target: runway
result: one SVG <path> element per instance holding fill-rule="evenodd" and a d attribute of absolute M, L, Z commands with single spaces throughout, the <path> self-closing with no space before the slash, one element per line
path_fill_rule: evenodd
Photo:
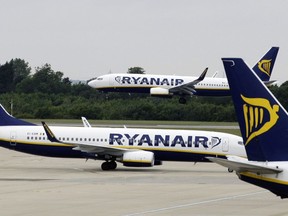
<path fill-rule="evenodd" d="M 287 200 L 282 200 L 266 190 L 257 187 L 240 181 L 234 173 L 228 173 L 225 168 L 211 163 L 195 163 L 166 162 L 161 166 L 150 168 L 127 168 L 119 164 L 116 171 L 102 171 L 100 167 L 101 162 L 92 160 L 72 159 L 47 158 L 20 153 L 0 148 L 0 203 L 1 215 L 25 216 L 36 215 L 48 216 L 53 215 L 118 215 L 122 216 L 147 215 L 221 215 L 255 215 L 288 215 Z"/>

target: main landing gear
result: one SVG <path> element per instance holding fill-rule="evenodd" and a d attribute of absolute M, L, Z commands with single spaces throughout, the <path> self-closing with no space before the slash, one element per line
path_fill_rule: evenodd
<path fill-rule="evenodd" d="M 179 103 L 182 104 L 186 104 L 187 101 L 186 100 L 184 97 L 180 97 L 179 99 Z"/>
<path fill-rule="evenodd" d="M 113 170 L 117 168 L 117 163 L 114 161 L 107 161 L 103 163 L 102 164 L 101 166 L 102 170 Z"/>

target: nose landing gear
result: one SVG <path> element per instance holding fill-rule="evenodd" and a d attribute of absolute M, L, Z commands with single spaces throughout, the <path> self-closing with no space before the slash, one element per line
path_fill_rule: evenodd
<path fill-rule="evenodd" d="M 179 99 L 179 103 L 182 104 L 186 104 L 187 101 L 186 100 L 184 97 L 180 97 Z"/>

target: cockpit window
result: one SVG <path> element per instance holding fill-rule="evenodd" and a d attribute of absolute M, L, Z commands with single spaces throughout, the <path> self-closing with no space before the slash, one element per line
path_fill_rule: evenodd
<path fill-rule="evenodd" d="M 243 141 L 238 141 L 239 146 L 240 145 L 243 145 Z"/>
<path fill-rule="evenodd" d="M 97 78 L 97 80 L 103 80 L 103 78 Z"/>

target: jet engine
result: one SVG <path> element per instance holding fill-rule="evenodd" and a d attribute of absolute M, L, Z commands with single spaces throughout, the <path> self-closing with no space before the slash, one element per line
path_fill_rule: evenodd
<path fill-rule="evenodd" d="M 162 88 L 158 87 L 153 87 L 155 88 L 151 88 L 150 91 L 150 95 L 153 96 L 171 96 L 171 92 L 170 94 L 169 89 Z"/>
<path fill-rule="evenodd" d="M 152 167 L 154 164 L 154 154 L 153 152 L 145 151 L 128 151 L 130 152 L 125 152 L 123 155 L 122 162 L 124 166 L 137 167 Z"/>

